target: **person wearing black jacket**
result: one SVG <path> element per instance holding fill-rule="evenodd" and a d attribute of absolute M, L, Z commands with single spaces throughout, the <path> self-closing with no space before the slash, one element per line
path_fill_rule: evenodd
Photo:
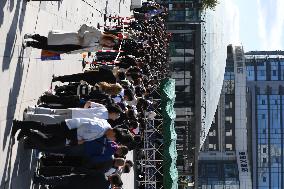
<path fill-rule="evenodd" d="M 106 172 L 113 167 L 117 168 L 124 165 L 125 161 L 123 158 L 116 158 L 102 162 L 98 163 L 93 163 L 82 157 L 70 156 L 60 156 L 56 155 L 58 156 L 53 156 L 49 157 L 49 156 L 42 158 L 41 159 L 42 166 L 38 169 L 38 173 L 41 175 L 46 177 L 55 176 L 74 174 L 93 174 L 99 172 L 105 173 Z"/>
<path fill-rule="evenodd" d="M 46 177 L 39 175 L 35 175 L 33 180 L 34 184 L 39 184 L 48 185 L 52 186 L 53 189 L 80 189 L 78 188 L 87 189 L 92 189 L 96 188 L 103 189 L 109 189 L 110 186 L 115 186 L 119 187 L 123 185 L 123 184 L 119 175 L 118 174 L 114 174 L 110 176 L 106 179 L 104 173 L 98 172 L 98 173 L 90 175 L 81 174 L 77 175 L 64 175 L 60 176 Z"/>
<path fill-rule="evenodd" d="M 41 104 L 38 106 L 42 107 L 54 109 L 61 109 L 72 108 L 83 107 L 86 102 L 90 101 L 102 104 L 107 106 L 113 103 L 112 99 L 111 99 L 110 95 L 107 94 L 99 90 L 94 90 L 89 93 L 77 95 L 73 95 L 69 93 L 71 92 L 66 92 L 67 95 L 63 95 L 58 92 L 58 94 L 46 94 L 42 95 L 39 99 Z M 64 87 L 60 87 L 58 88 L 62 88 Z"/>
<path fill-rule="evenodd" d="M 115 84 L 116 82 L 116 78 L 112 71 L 112 70 L 105 68 L 102 67 L 98 69 L 100 70 L 91 71 L 87 71 L 83 73 L 71 74 L 72 75 L 57 76 L 52 79 L 52 82 L 58 81 L 63 82 L 79 82 L 82 80 L 92 85 L 95 85 L 96 83 L 103 82 L 111 83 Z"/>

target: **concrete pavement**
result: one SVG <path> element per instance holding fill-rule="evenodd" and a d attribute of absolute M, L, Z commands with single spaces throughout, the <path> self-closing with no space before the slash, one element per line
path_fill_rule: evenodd
<path fill-rule="evenodd" d="M 31 151 L 24 151 L 21 143 L 14 142 L 10 137 L 12 119 L 22 119 L 22 115 L 23 111 L 27 106 L 36 104 L 38 98 L 45 90 L 49 89 L 52 75 L 60 75 L 81 72 L 81 55 L 64 55 L 60 61 L 40 61 L 40 50 L 28 48 L 22 49 L 22 41 L 24 33 L 38 33 L 46 36 L 49 30 L 53 29 L 69 31 L 77 30 L 79 26 L 85 23 L 97 26 L 97 23 L 104 24 L 103 16 L 105 13 L 115 15 L 126 16 L 130 15 L 130 0 L 64 0 L 60 2 L 27 2 L 24 0 L 0 0 L 0 57 L 3 61 L 0 61 L 0 161 L 0 189 L 25 189 L 32 188 L 31 178 L 34 168 L 34 158 Z M 127 183 L 125 188 L 133 189 L 133 185 L 128 184 L 129 179 L 123 183 Z"/>

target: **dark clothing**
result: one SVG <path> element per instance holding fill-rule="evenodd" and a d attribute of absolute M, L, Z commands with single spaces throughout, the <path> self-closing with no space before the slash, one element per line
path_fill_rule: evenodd
<path fill-rule="evenodd" d="M 84 159 L 82 157 L 76 156 L 63 156 L 53 155 L 49 154 L 48 156 L 44 156 L 40 158 L 40 161 L 42 166 L 64 166 L 79 167 L 83 165 L 84 163 Z"/>
<path fill-rule="evenodd" d="M 20 128 L 26 133 L 27 137 L 31 131 L 32 130 L 38 131 L 45 135 L 50 136 L 60 137 L 64 139 L 75 140 L 77 139 L 77 134 L 76 129 L 74 129 L 70 130 L 66 124 L 66 122 L 62 122 L 58 124 L 43 124 L 39 122 L 31 121 L 20 121 L 21 124 Z"/>
<path fill-rule="evenodd" d="M 55 124 L 44 124 L 40 122 L 34 121 L 18 121 L 16 126 L 20 129 L 29 130 L 35 130 L 39 131 L 44 134 L 51 135 L 56 135 L 60 136 L 69 130 L 70 130 L 67 126 L 65 122 L 63 122 Z"/>
<path fill-rule="evenodd" d="M 55 95 L 62 96 L 78 95 L 77 93 L 77 89 L 80 84 L 81 83 L 69 83 L 71 84 L 59 86 L 55 86 Z"/>
<path fill-rule="evenodd" d="M 67 53 L 76 50 L 82 49 L 83 47 L 79 45 L 48 45 L 47 38 L 48 37 L 42 36 L 38 35 L 40 34 L 36 34 L 30 37 L 36 41 L 28 41 L 27 44 L 28 47 L 31 47 L 39 49 L 47 50 L 52 52 L 61 53 Z"/>
<path fill-rule="evenodd" d="M 133 66 L 137 66 L 135 58 L 133 58 L 129 56 L 124 56 L 126 57 L 121 58 L 119 63 L 115 65 L 118 66 L 120 68 L 128 69 L 129 67 Z"/>
<path fill-rule="evenodd" d="M 46 167 L 42 167 L 38 170 L 40 175 L 47 177 L 54 176 L 68 175 L 73 174 L 85 174 L 92 175 L 97 173 L 100 172 L 104 173 L 104 171 L 100 171 L 95 169 L 92 169 L 84 167 L 80 167 L 64 166 L 50 166 Z"/>
<path fill-rule="evenodd" d="M 137 42 L 131 39 L 124 39 L 121 43 L 121 50 L 125 52 L 121 53 L 121 56 L 128 55 L 132 55 L 136 57 L 143 57 L 143 55 L 142 51 L 139 50 L 143 49 L 143 45 L 141 43 L 137 43 Z M 114 45 L 113 49 L 118 50 L 119 50 L 120 45 L 119 47 L 119 45 L 115 46 Z"/>
<path fill-rule="evenodd" d="M 108 161 L 112 159 L 112 156 L 115 152 L 117 148 L 117 144 L 114 142 L 109 140 L 105 137 L 101 137 L 101 138 L 91 141 L 86 142 L 83 144 L 85 149 L 85 153 L 86 155 L 89 159 L 92 164 L 100 162 Z"/>
<path fill-rule="evenodd" d="M 99 87 L 97 86 L 92 86 L 88 84 L 82 84 L 78 82 L 73 82 L 75 83 L 70 83 L 67 85 L 60 86 L 58 87 L 57 85 L 55 89 L 56 95 L 63 96 L 67 96 L 74 95 L 83 96 L 87 95 L 93 91 L 99 91 Z"/>
<path fill-rule="evenodd" d="M 65 106 L 63 107 L 69 106 L 70 108 L 81 107 L 81 103 L 79 99 L 80 98 L 84 100 L 85 101 L 91 100 L 91 101 L 106 105 L 110 104 L 111 102 L 110 96 L 103 92 L 99 90 L 99 87 L 97 86 L 94 87 L 87 84 L 73 83 L 72 84 L 60 86 L 55 89 L 56 93 L 56 95 L 51 95 L 53 96 L 46 95 L 42 101 L 46 103 L 59 103 L 59 102 Z M 73 102 L 67 99 L 71 99 L 74 98 Z"/>
<path fill-rule="evenodd" d="M 90 91 L 89 95 L 85 95 L 83 98 L 86 100 L 88 100 L 102 104 L 107 105 L 111 104 L 113 103 L 111 97 L 108 95 L 98 90 L 95 90 L 91 92 Z"/>
<path fill-rule="evenodd" d="M 96 173 L 98 174 L 90 175 L 67 175 L 61 176 L 47 177 L 39 176 L 35 177 L 34 181 L 35 183 L 39 183 L 45 185 L 51 185 L 53 189 L 81 189 L 79 188 L 86 189 L 92 189 L 96 188 L 101 189 L 109 189 L 110 183 L 105 177 L 103 173 Z"/>
<path fill-rule="evenodd" d="M 56 148 L 60 147 L 64 147 L 67 140 L 61 137 L 55 136 L 48 137 L 44 135 L 34 132 L 25 132 L 25 134 L 24 135 L 28 137 L 25 139 L 24 146 L 25 149 L 44 149 L 48 148 L 48 149 L 56 147 Z M 23 132 L 22 130 L 21 132 Z"/>
<path fill-rule="evenodd" d="M 103 61 L 110 62 L 114 61 L 118 53 L 119 52 L 96 52 L 96 61 L 98 62 Z"/>
<path fill-rule="evenodd" d="M 106 172 L 113 166 L 113 159 L 110 160 L 95 164 L 92 164 L 87 161 L 85 161 L 81 160 L 81 164 L 76 166 L 62 166 L 62 164 L 66 164 L 65 162 L 61 161 L 57 161 L 53 162 L 53 164 L 57 164 L 57 166 L 52 165 L 46 166 L 41 166 L 41 168 L 39 170 L 39 174 L 45 176 L 53 176 L 68 175 L 72 173 L 77 174 L 86 174 L 90 175 L 95 174 L 99 172 L 105 173 Z M 72 162 L 68 162 L 69 164 L 73 164 Z"/>
<path fill-rule="evenodd" d="M 119 128 L 128 129 L 128 127 L 126 128 L 125 122 L 127 119 L 127 117 L 125 113 L 121 113 L 119 118 L 115 120 L 108 119 L 108 123 L 113 127 L 111 128 Z"/>
<path fill-rule="evenodd" d="M 107 106 L 108 105 L 112 103 L 113 103 L 112 100 L 109 95 L 106 94 L 98 90 L 95 90 L 90 92 L 90 93 L 85 95 L 81 95 L 81 99 L 79 95 L 76 95 L 66 96 L 59 94 L 61 95 L 44 95 L 40 97 L 41 102 L 46 104 L 41 104 L 40 107 L 44 107 L 52 109 L 59 109 L 76 108 L 80 107 L 83 108 L 86 101 L 90 101 L 102 104 Z"/>
<path fill-rule="evenodd" d="M 21 131 L 23 135 L 28 137 L 26 143 L 30 145 L 28 146 L 33 149 L 42 149 L 59 147 L 65 146 L 66 142 L 67 139 L 71 141 L 69 145 L 76 145 L 78 144 L 77 137 L 77 130 L 75 129 L 70 130 L 67 126 L 65 122 L 63 122 L 59 124 L 48 124 L 46 125 L 39 122 L 29 121 L 24 121 L 20 122 L 21 126 L 18 128 L 21 128 Z M 34 132 L 34 131 L 38 131 L 39 132 Z"/>
<path fill-rule="evenodd" d="M 50 95 L 42 95 L 40 98 L 41 102 L 48 104 L 62 104 L 64 108 L 70 108 L 79 107 L 80 105 L 80 100 L 79 96 L 75 95 L 66 96 Z M 55 109 L 59 109 L 61 108 L 57 108 Z"/>
<path fill-rule="evenodd" d="M 63 175 L 78 174 L 74 172 L 74 167 L 70 166 L 41 166 L 38 170 L 38 174 L 44 176 L 44 177 L 48 177 L 59 176 Z"/>
<path fill-rule="evenodd" d="M 35 136 L 34 136 L 30 139 L 28 138 L 25 142 L 25 148 L 36 149 L 46 152 L 64 154 L 68 156 L 80 156 L 86 158 L 86 161 L 91 164 L 94 164 L 111 160 L 114 154 L 117 149 L 117 145 L 115 142 L 111 141 L 104 137 L 102 137 L 92 141 L 87 141 L 80 145 L 70 146 L 64 146 L 62 145 L 57 147 L 55 146 L 48 146 L 44 143 L 42 144 L 40 140 L 45 140 L 43 139 L 38 140 L 40 139 L 34 140 Z M 32 143 L 29 142 L 31 141 Z"/>
<path fill-rule="evenodd" d="M 66 75 L 62 76 L 54 77 L 52 81 L 55 82 L 55 81 L 66 82 L 79 82 L 82 80 L 87 82 L 92 85 L 95 85 L 96 83 L 103 82 L 111 83 L 115 84 L 116 83 L 116 79 L 112 72 L 112 70 L 105 68 L 99 68 L 99 70 L 97 71 L 89 71 L 82 73 L 74 74 L 70 75 Z"/>

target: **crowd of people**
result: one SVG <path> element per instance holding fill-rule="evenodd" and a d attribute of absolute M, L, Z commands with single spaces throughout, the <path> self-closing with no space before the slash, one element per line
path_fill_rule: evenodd
<path fill-rule="evenodd" d="M 128 18 L 127 23 L 123 21 L 124 26 L 120 25 L 116 27 L 106 27 L 103 32 L 93 26 L 83 25 L 75 32 L 66 32 L 50 31 L 47 37 L 36 34 L 25 34 L 24 46 L 46 50 L 58 53 L 75 53 L 92 52 L 102 49 L 118 50 L 116 54 L 105 52 L 97 53 L 96 61 L 112 62 L 110 64 L 96 65 L 94 69 L 79 73 L 53 77 L 52 82 L 56 82 L 53 91 L 46 92 L 40 97 L 37 106 L 30 106 L 25 109 L 23 121 L 13 120 L 12 135 L 18 140 L 23 141 L 25 149 L 37 149 L 42 154 L 39 160 L 39 165 L 33 179 L 34 184 L 44 185 L 54 189 L 76 189 L 80 188 L 119 189 L 123 184 L 119 175 L 129 173 L 134 163 L 126 158 L 127 152 L 140 148 L 143 137 L 143 129 L 146 123 L 146 119 L 153 119 L 157 116 L 154 110 L 158 107 L 152 99 L 159 99 L 159 94 L 155 92 L 159 85 L 159 80 L 168 74 L 168 56 L 167 52 L 170 36 L 166 31 L 165 22 L 167 15 L 167 9 L 154 2 L 145 2 L 141 8 L 134 9 L 134 14 L 132 18 Z"/>

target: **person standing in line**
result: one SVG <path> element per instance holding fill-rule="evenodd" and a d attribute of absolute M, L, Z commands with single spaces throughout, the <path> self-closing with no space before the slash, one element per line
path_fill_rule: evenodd
<path fill-rule="evenodd" d="M 35 140 L 34 144 L 37 145 L 48 148 L 60 146 L 66 146 L 66 140 L 70 141 L 70 145 L 76 145 L 81 144 L 87 141 L 91 141 L 99 138 L 105 135 L 108 140 L 113 141 L 117 141 L 123 143 L 131 142 L 133 139 L 131 135 L 127 133 L 120 129 L 112 129 L 110 124 L 105 120 L 96 118 L 92 119 L 84 118 L 76 118 L 72 119 L 66 119 L 65 121 L 58 124 L 44 124 L 40 122 L 30 121 L 22 121 L 14 120 L 12 130 L 12 136 L 14 136 L 18 130 L 21 130 L 17 137 L 18 140 L 26 136 Z"/>
<path fill-rule="evenodd" d="M 113 167 L 123 167 L 125 164 L 125 160 L 122 158 L 114 158 L 103 162 L 95 163 L 91 163 L 87 161 L 84 161 L 84 158 L 76 156 L 60 156 L 56 155 L 58 156 L 51 156 L 51 161 L 49 160 L 49 156 L 44 157 L 46 158 L 41 158 L 40 162 L 44 165 L 38 169 L 38 173 L 41 175 L 46 176 L 56 176 L 74 174 L 90 174 L 100 172 L 106 173 L 107 171 Z M 69 161 L 70 158 L 70 160 L 75 159 L 76 161 L 81 160 L 80 163 L 81 164 L 73 165 L 73 161 Z M 66 160 L 67 159 L 66 163 L 64 160 Z"/>
<path fill-rule="evenodd" d="M 25 34 L 24 38 L 25 40 L 24 47 L 31 47 L 39 49 L 47 50 L 53 52 L 61 54 L 66 53 L 70 54 L 74 54 L 86 52 L 96 52 L 104 47 L 111 48 L 115 46 L 117 37 L 115 35 L 105 34 L 101 31 L 91 26 L 83 24 L 77 32 L 73 32 L 59 31 L 53 30 L 48 33 L 48 37 L 42 36 L 38 34 Z M 31 41 L 27 39 L 33 40 Z"/>
<path fill-rule="evenodd" d="M 39 107 L 29 107 L 27 108 L 27 112 L 24 112 L 24 118 L 25 120 L 34 121 L 40 121 L 47 124 L 50 123 L 58 123 L 65 120 L 66 119 L 83 118 L 87 118 L 91 119 L 96 118 L 108 120 L 109 119 L 114 121 L 115 120 L 119 118 L 121 113 L 123 113 L 121 108 L 117 105 L 116 104 L 112 104 L 108 106 L 107 107 L 101 104 L 89 101 L 88 100 L 85 104 L 84 108 L 78 108 L 58 109 L 54 109 Z"/>
<path fill-rule="evenodd" d="M 93 70 L 80 73 L 68 75 L 58 76 L 53 77 L 52 82 L 57 82 L 55 81 L 64 82 L 80 82 L 81 80 L 85 81 L 93 86 L 100 82 L 106 82 L 112 84 L 116 84 L 117 81 L 116 76 L 117 78 L 116 74 L 117 74 L 115 69 L 111 70 L 107 68 L 101 67 L 97 70 Z"/>
<path fill-rule="evenodd" d="M 89 175 L 80 175 L 82 174 L 76 175 L 66 175 L 50 177 L 46 177 L 39 175 L 35 175 L 33 179 L 34 184 L 50 185 L 55 189 L 76 189 L 80 188 L 87 189 L 92 189 L 96 188 L 101 189 L 107 189 L 115 187 L 121 187 L 123 184 L 119 175 L 118 174 L 110 175 L 110 176 L 106 178 L 104 174 L 99 172 L 100 173 Z"/>

